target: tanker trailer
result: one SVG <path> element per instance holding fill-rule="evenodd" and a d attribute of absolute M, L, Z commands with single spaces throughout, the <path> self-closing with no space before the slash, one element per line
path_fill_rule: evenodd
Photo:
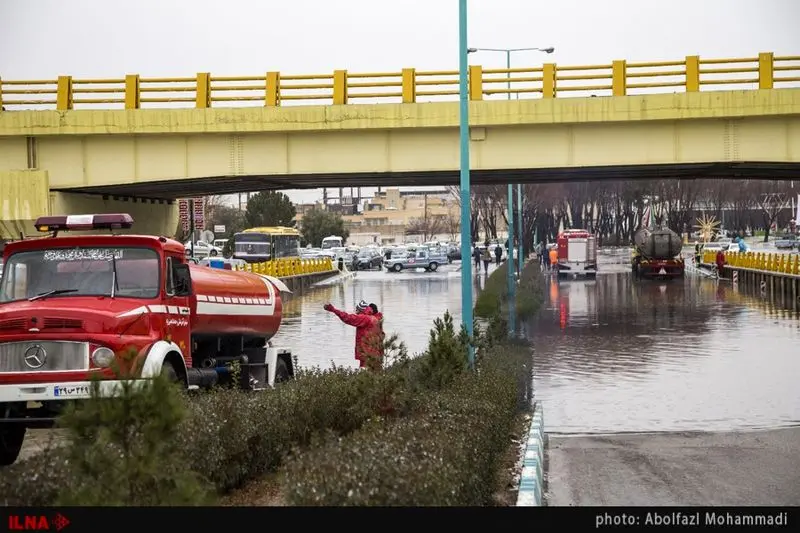
<path fill-rule="evenodd" d="M 635 277 L 650 279 L 665 279 L 680 278 L 684 276 L 685 267 L 683 258 L 681 254 L 682 246 L 682 240 L 678 234 L 666 227 L 652 228 L 641 228 L 634 234 L 634 249 L 632 257 L 632 271 Z"/>

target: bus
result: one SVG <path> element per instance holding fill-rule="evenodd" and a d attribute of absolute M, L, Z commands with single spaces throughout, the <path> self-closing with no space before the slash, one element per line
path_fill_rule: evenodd
<path fill-rule="evenodd" d="M 243 260 L 249 263 L 258 263 L 283 258 L 289 258 L 300 257 L 300 250 L 301 234 L 296 228 L 277 226 L 275 227 L 260 227 L 247 229 L 233 235 L 234 243 L 233 258 Z"/>

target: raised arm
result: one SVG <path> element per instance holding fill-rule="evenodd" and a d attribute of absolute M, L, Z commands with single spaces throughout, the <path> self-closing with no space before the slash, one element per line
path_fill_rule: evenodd
<path fill-rule="evenodd" d="M 369 325 L 370 321 L 370 317 L 368 315 L 360 314 L 353 314 L 340 310 L 329 304 L 325 308 L 334 314 L 344 323 L 354 327 L 363 327 Z"/>

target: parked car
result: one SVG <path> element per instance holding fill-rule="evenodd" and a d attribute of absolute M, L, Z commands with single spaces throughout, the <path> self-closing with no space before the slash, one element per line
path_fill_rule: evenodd
<path fill-rule="evenodd" d="M 791 234 L 785 234 L 781 236 L 775 238 L 774 244 L 775 248 L 780 249 L 786 249 L 790 250 L 796 247 L 800 246 L 800 241 L 798 241 L 797 235 Z"/>
<path fill-rule="evenodd" d="M 371 248 L 363 248 L 355 255 L 353 267 L 357 270 L 370 270 L 377 267 L 379 270 L 383 264 L 383 256 L 378 248 L 373 247 Z"/>
<path fill-rule="evenodd" d="M 447 256 L 450 261 L 458 260 L 462 260 L 461 247 L 455 244 L 449 244 L 447 251 Z"/>
<path fill-rule="evenodd" d="M 204 241 L 198 241 L 193 245 L 189 240 L 184 244 L 187 256 L 191 254 L 193 247 L 194 249 L 194 257 L 202 258 L 203 257 L 214 257 L 222 255 L 222 249 L 214 246 Z"/>
<path fill-rule="evenodd" d="M 402 257 L 392 258 L 383 263 L 389 271 L 399 272 L 405 269 L 410 269 L 423 268 L 427 271 L 436 271 L 441 264 L 447 263 L 447 257 L 434 254 L 429 250 L 424 248 L 418 248 L 415 252 Z"/>

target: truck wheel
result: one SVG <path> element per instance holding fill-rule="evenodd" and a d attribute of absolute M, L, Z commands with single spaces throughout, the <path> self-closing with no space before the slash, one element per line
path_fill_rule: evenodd
<path fill-rule="evenodd" d="M 434 262 L 432 263 L 430 263 L 429 268 L 430 271 L 435 272 L 438 268 L 438 263 Z"/>
<path fill-rule="evenodd" d="M 23 444 L 26 432 L 25 426 L 14 424 L 3 424 L 4 427 L 0 427 L 0 466 L 7 466 L 13 464 L 17 460 Z"/>
<path fill-rule="evenodd" d="M 396 264 L 395 266 L 394 264 L 393 271 L 396 272 L 400 272 L 402 269 L 403 268 L 402 265 L 398 264 Z"/>
<path fill-rule="evenodd" d="M 171 383 L 176 383 L 180 381 L 177 372 L 171 362 L 165 360 L 162 364 L 161 375 L 166 377 Z"/>
<path fill-rule="evenodd" d="M 283 358 L 278 358 L 276 364 L 275 380 L 275 384 L 288 381 L 291 379 L 287 364 Z"/>

